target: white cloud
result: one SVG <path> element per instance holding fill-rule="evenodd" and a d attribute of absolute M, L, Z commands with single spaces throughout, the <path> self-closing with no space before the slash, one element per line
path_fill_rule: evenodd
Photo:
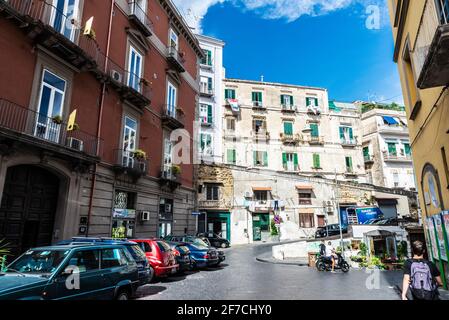
<path fill-rule="evenodd" d="M 217 4 L 227 2 L 243 9 L 253 11 L 265 19 L 284 19 L 289 22 L 295 21 L 304 15 L 315 16 L 324 15 L 334 11 L 349 7 L 351 5 L 358 3 L 366 7 L 370 5 L 376 5 L 380 7 L 381 15 L 381 19 L 384 20 L 386 11 L 386 0 L 173 0 L 191 27 L 195 29 L 194 31 L 201 33 L 201 22 L 203 18 L 207 13 L 209 8 Z"/>

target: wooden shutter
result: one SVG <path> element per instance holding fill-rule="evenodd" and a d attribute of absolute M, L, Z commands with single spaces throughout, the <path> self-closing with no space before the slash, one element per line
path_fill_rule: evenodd
<path fill-rule="evenodd" d="M 282 162 L 284 166 L 287 165 L 287 155 L 288 154 L 284 153 L 282 155 Z"/>
<path fill-rule="evenodd" d="M 263 155 L 264 159 L 263 160 L 264 166 L 268 166 L 268 152 L 264 152 Z"/>
<path fill-rule="evenodd" d="M 294 104 L 294 100 L 293 96 L 290 96 L 290 105 L 293 106 Z"/>
<path fill-rule="evenodd" d="M 322 167 L 320 165 L 320 155 L 318 154 L 314 154 L 313 156 L 313 160 L 314 168 L 318 168 Z"/>
<path fill-rule="evenodd" d="M 299 161 L 298 160 L 298 154 L 296 153 L 295 152 L 293 156 L 294 164 L 295 168 L 298 168 Z"/>
<path fill-rule="evenodd" d="M 340 129 L 340 137 L 343 141 L 345 139 L 344 130 L 344 128 L 342 127 L 338 128 Z"/>
<path fill-rule="evenodd" d="M 311 125 L 310 123 L 311 132 L 311 136 L 314 137 L 318 137 L 319 135 L 319 131 L 318 124 L 314 123 L 312 123 Z"/>
<path fill-rule="evenodd" d="M 284 122 L 284 134 L 289 135 L 293 135 L 293 124 L 290 122 Z"/>
<path fill-rule="evenodd" d="M 207 123 L 211 124 L 213 121 L 213 106 L 211 105 L 207 105 Z"/>

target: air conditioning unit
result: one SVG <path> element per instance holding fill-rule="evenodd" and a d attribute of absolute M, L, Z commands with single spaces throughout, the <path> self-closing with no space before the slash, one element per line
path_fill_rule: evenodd
<path fill-rule="evenodd" d="M 324 201 L 324 206 L 329 207 L 333 207 L 333 202 L 329 200 L 328 201 Z"/>
<path fill-rule="evenodd" d="M 253 195 L 249 192 L 245 192 L 245 198 L 251 198 L 252 196 Z"/>
<path fill-rule="evenodd" d="M 118 83 L 122 83 L 123 77 L 123 76 L 120 72 L 115 70 L 111 70 L 110 74 L 113 81 Z"/>
<path fill-rule="evenodd" d="M 67 146 L 71 148 L 79 151 L 83 151 L 84 145 L 82 140 L 71 137 L 70 137 L 68 138 L 67 139 Z"/>
<path fill-rule="evenodd" d="M 141 214 L 141 221 L 150 221 L 150 212 L 148 211 L 142 211 Z"/>

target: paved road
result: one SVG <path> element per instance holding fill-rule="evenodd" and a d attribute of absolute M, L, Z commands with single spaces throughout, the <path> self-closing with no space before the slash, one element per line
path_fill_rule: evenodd
<path fill-rule="evenodd" d="M 352 270 L 347 274 L 339 273 L 335 274 L 318 272 L 312 268 L 259 262 L 254 258 L 272 249 L 269 245 L 251 245 L 231 248 L 226 250 L 227 259 L 221 268 L 189 273 L 185 276 L 168 278 L 144 287 L 139 290 L 140 299 L 162 299 L 178 300 L 187 299 L 198 300 L 243 299 L 256 300 L 261 299 L 270 300 L 283 299 L 281 300 L 322 299 L 326 300 L 333 299 L 353 300 L 351 299 L 373 300 L 380 299 L 399 300 L 399 295 L 395 286 L 401 282 L 401 272 L 378 272 L 378 289 L 368 289 L 366 283 L 370 275 L 363 271 Z"/>

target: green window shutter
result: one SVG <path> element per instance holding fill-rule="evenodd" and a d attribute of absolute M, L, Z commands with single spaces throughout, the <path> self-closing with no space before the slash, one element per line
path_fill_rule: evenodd
<path fill-rule="evenodd" d="M 208 118 L 207 120 L 210 125 L 213 121 L 213 107 L 212 105 L 208 105 Z"/>
<path fill-rule="evenodd" d="M 312 123 L 311 125 L 310 123 L 311 132 L 311 136 L 314 137 L 319 137 L 319 131 L 318 124 L 314 123 Z"/>
<path fill-rule="evenodd" d="M 397 153 L 396 144 L 394 143 L 388 143 L 388 151 L 390 155 L 397 155 Z"/>
<path fill-rule="evenodd" d="M 212 83 L 213 79 L 212 78 L 208 78 L 208 89 L 211 90 L 212 90 L 212 86 L 213 88 Z"/>
<path fill-rule="evenodd" d="M 236 91 L 232 89 L 230 92 L 231 94 L 231 99 L 236 99 Z"/>
<path fill-rule="evenodd" d="M 284 95 L 281 95 L 280 98 L 281 101 L 281 105 L 284 105 Z"/>
<path fill-rule="evenodd" d="M 410 144 L 404 144 L 405 152 L 406 155 L 411 155 L 411 149 Z"/>
<path fill-rule="evenodd" d="M 353 128 L 349 128 L 349 136 L 351 140 L 354 138 L 353 133 Z"/>
<path fill-rule="evenodd" d="M 268 166 L 268 152 L 264 152 L 263 154 L 264 160 L 263 158 L 264 164 L 264 166 Z"/>
<path fill-rule="evenodd" d="M 314 154 L 313 157 L 314 168 L 318 168 L 322 167 L 320 165 L 320 155 L 318 154 Z"/>
<path fill-rule="evenodd" d="M 294 97 L 292 96 L 290 96 L 290 105 L 293 106 L 294 104 Z"/>
<path fill-rule="evenodd" d="M 282 155 L 282 162 L 284 166 L 287 164 L 287 155 L 288 154 L 284 153 Z"/>
<path fill-rule="evenodd" d="M 293 135 L 293 123 L 289 122 L 284 122 L 284 134 L 289 135 Z"/>
<path fill-rule="evenodd" d="M 201 149 L 202 151 L 205 147 L 204 134 L 200 134 L 200 142 Z"/>
<path fill-rule="evenodd" d="M 225 89 L 225 99 L 231 99 L 230 94 L 230 90 L 229 89 Z"/>
<path fill-rule="evenodd" d="M 257 101 L 257 96 L 256 92 L 252 92 L 252 100 L 253 102 Z"/>
<path fill-rule="evenodd" d="M 236 150 L 232 149 L 228 149 L 227 152 L 227 162 L 233 164 L 237 163 L 236 162 Z"/>
<path fill-rule="evenodd" d="M 212 64 L 212 52 L 208 50 L 207 53 L 207 61 L 209 66 L 213 65 Z"/>
<path fill-rule="evenodd" d="M 233 157 L 233 159 L 232 157 L 233 161 L 234 165 L 236 162 L 236 150 L 234 149 L 232 153 Z"/>
<path fill-rule="evenodd" d="M 352 161 L 352 157 L 346 157 L 346 166 L 348 170 L 348 171 L 352 171 L 353 166 Z"/>
<path fill-rule="evenodd" d="M 368 147 L 364 147 L 363 150 L 363 154 L 366 159 L 368 159 L 370 155 L 369 154 L 369 149 Z"/>
<path fill-rule="evenodd" d="M 310 104 L 310 98 L 306 97 L 306 106 L 309 106 Z"/>
<path fill-rule="evenodd" d="M 253 163 L 254 161 L 254 166 L 257 166 L 257 151 L 253 151 L 253 161 L 254 159 Z"/>
<path fill-rule="evenodd" d="M 318 98 L 314 98 L 314 103 L 317 108 L 318 106 Z"/>
<path fill-rule="evenodd" d="M 340 138 L 343 139 L 345 138 L 344 133 L 344 128 L 342 127 L 338 128 L 340 129 Z"/>
<path fill-rule="evenodd" d="M 296 152 L 293 156 L 294 164 L 295 168 L 297 168 L 299 163 L 298 159 L 298 155 Z"/>

